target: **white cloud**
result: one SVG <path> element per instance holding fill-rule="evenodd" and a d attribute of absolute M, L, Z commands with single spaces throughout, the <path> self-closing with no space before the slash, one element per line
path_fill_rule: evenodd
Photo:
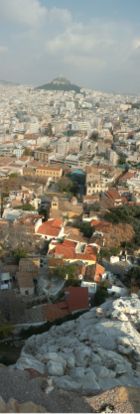
<path fill-rule="evenodd" d="M 132 34 L 130 29 L 128 25 L 123 24 L 118 26 L 116 23 L 112 22 L 103 23 L 95 20 L 96 21 L 92 21 L 87 25 L 79 24 L 71 24 L 68 28 L 58 35 L 53 37 L 46 42 L 46 49 L 50 54 L 60 56 L 58 57 L 64 58 L 65 62 L 73 62 L 74 66 L 79 66 L 80 58 L 82 63 L 89 64 L 102 67 L 108 66 L 111 64 L 114 66 L 125 62 L 123 61 L 128 59 L 126 58 L 130 52 L 130 46 L 132 42 Z"/>
<path fill-rule="evenodd" d="M 62 9 L 55 7 L 49 9 L 42 4 L 41 0 L 0 0 L 0 20 L 5 20 L 21 25 L 26 25 L 31 27 L 35 27 L 40 25 L 48 21 L 50 22 L 59 21 L 65 23 L 70 22 L 71 18 L 71 12 L 67 9 Z"/>
<path fill-rule="evenodd" d="M 140 47 L 140 38 L 136 38 L 138 39 L 134 39 L 133 46 L 134 49 L 139 49 Z"/>
<path fill-rule="evenodd" d="M 64 58 L 64 63 L 69 64 L 76 68 L 84 70 L 87 69 L 91 68 L 91 71 L 94 66 L 94 69 L 101 70 L 106 67 L 106 61 L 102 59 L 91 57 L 93 56 L 85 56 L 79 55 L 77 60 L 75 55 L 70 55 L 65 57 Z"/>
<path fill-rule="evenodd" d="M 67 9 L 59 8 L 55 7 L 51 9 L 47 9 L 47 14 L 50 21 L 55 22 L 53 21 L 59 22 L 59 21 L 65 24 L 67 24 L 71 22 L 72 18 L 71 12 Z"/>
<path fill-rule="evenodd" d="M 140 58 L 140 28 L 124 21 L 103 21 L 103 19 L 88 19 L 86 23 L 76 19 L 68 8 L 50 7 L 46 7 L 42 0 L 0 0 L 0 17 L 1 27 L 7 27 L 7 37 L 5 34 L 5 29 L 1 39 L 0 54 L 8 52 L 2 60 L 0 78 L 4 78 L 7 69 L 8 72 L 9 64 L 13 69 L 12 76 L 23 82 L 24 80 L 31 82 L 33 78 L 37 84 L 44 83 L 50 78 L 62 72 L 72 80 L 77 79 L 82 84 L 87 83 L 92 86 L 93 78 L 99 83 L 108 82 L 116 85 L 116 82 L 125 82 L 130 86 L 128 79 L 134 78 L 139 66 Z M 122 81 L 122 76 L 124 76 L 124 80 Z"/>
<path fill-rule="evenodd" d="M 2 0 L 0 2 L 0 19 L 2 20 L 6 20 L 15 23 L 20 24 L 24 24 L 30 26 L 35 26 L 41 23 L 43 19 L 45 19 L 47 13 L 46 8 L 42 5 L 41 4 L 39 0 L 6 0 L 2 1 Z"/>
<path fill-rule="evenodd" d="M 6 46 L 0 45 L 0 54 L 7 53 L 8 51 L 8 47 Z"/>

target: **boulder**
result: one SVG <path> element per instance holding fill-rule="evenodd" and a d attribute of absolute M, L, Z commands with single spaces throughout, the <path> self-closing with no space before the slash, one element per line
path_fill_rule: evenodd
<path fill-rule="evenodd" d="M 15 367 L 19 369 L 23 370 L 27 368 L 31 368 L 37 371 L 42 374 L 46 373 L 45 372 L 45 365 L 36 358 L 32 356 L 27 354 L 28 355 L 21 356 L 19 360 L 16 362 Z"/>
<path fill-rule="evenodd" d="M 52 361 L 63 366 L 65 369 L 66 365 L 66 362 L 59 353 L 53 352 L 49 352 L 47 353 L 43 356 L 42 354 L 42 362 L 45 363 L 49 361 Z"/>
<path fill-rule="evenodd" d="M 61 352 L 61 354 L 64 359 L 66 362 L 66 364 L 67 368 L 71 368 L 70 369 L 75 367 L 76 361 L 75 355 L 72 353 L 68 351 L 66 354 L 66 352 L 62 354 Z"/>
<path fill-rule="evenodd" d="M 92 352 L 90 347 L 82 345 L 80 345 L 77 349 L 76 347 L 75 353 L 76 361 L 76 365 L 79 366 L 79 365 L 84 367 L 88 365 L 90 361 Z"/>
<path fill-rule="evenodd" d="M 49 360 L 46 366 L 46 371 L 48 375 L 55 376 L 62 376 L 64 375 L 64 371 L 65 369 L 64 364 L 61 363 L 56 361 Z"/>
<path fill-rule="evenodd" d="M 80 391 L 82 389 L 82 385 L 80 384 L 81 383 L 75 380 L 71 377 L 68 375 L 64 375 L 66 376 L 63 376 L 59 378 L 54 378 L 54 383 L 58 388 L 70 391 Z"/>
<path fill-rule="evenodd" d="M 105 379 L 109 377 L 110 378 L 114 378 L 116 374 L 115 371 L 114 371 L 110 369 L 105 368 L 107 367 L 102 366 L 99 370 L 99 374 L 98 372 L 99 378 L 105 378 Z"/>

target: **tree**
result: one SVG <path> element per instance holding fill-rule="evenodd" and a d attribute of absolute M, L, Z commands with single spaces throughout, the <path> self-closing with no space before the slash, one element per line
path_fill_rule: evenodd
<path fill-rule="evenodd" d="M 3 322 L 4 319 L 5 321 L 5 323 L 17 323 L 23 320 L 24 320 L 25 305 L 22 300 L 21 297 L 17 296 L 13 291 L 3 291 L 1 292 L 0 293 L 0 314 Z"/>
<path fill-rule="evenodd" d="M 53 134 L 52 130 L 52 126 L 51 123 L 48 123 L 48 125 L 47 132 L 48 136 L 52 136 Z"/>
<path fill-rule="evenodd" d="M 107 287 L 102 286 L 98 288 L 94 296 L 93 301 L 93 305 L 95 306 L 99 306 L 103 303 L 104 303 L 107 298 L 108 298 L 108 294 Z"/>
<path fill-rule="evenodd" d="M 20 175 L 16 172 L 12 173 L 10 175 L 11 178 L 16 178 Z"/>
<path fill-rule="evenodd" d="M 60 266 L 62 265 L 56 267 L 52 272 L 52 276 L 55 276 L 61 279 L 65 279 L 67 277 L 69 281 L 77 280 L 78 276 L 78 269 L 76 265 L 74 264 L 67 264 L 63 266 Z"/>
<path fill-rule="evenodd" d="M 92 236 L 95 230 L 94 227 L 91 227 L 90 223 L 86 222 L 81 222 L 83 221 L 79 220 L 75 222 L 75 227 L 79 228 L 79 229 L 83 235 L 84 237 L 89 238 Z"/>
<path fill-rule="evenodd" d="M 131 240 L 131 245 L 134 248 L 138 246 L 139 246 L 140 223 L 140 206 L 136 205 L 130 206 L 125 205 L 123 206 L 122 206 L 110 209 L 110 210 L 104 217 L 106 220 L 111 222 L 115 224 L 124 223 L 130 224 L 133 228 L 135 233 L 135 235 L 132 241 Z"/>
<path fill-rule="evenodd" d="M 94 231 L 94 228 L 92 227 L 91 226 L 89 223 L 82 223 L 80 227 L 80 231 L 83 233 L 84 237 L 90 238 L 92 235 Z"/>
<path fill-rule="evenodd" d="M 111 256 L 115 256 L 119 254 L 120 252 L 120 248 L 118 247 L 113 247 L 113 246 L 110 248 L 102 248 L 100 251 L 99 257 L 102 259 L 103 258 L 109 259 Z"/>
<path fill-rule="evenodd" d="M 74 185 L 71 179 L 65 176 L 61 178 L 58 182 L 58 190 L 61 192 L 65 192 L 69 193 L 73 192 Z"/>
<path fill-rule="evenodd" d="M 119 161 L 117 162 L 121 165 L 124 165 L 126 162 L 126 158 L 127 158 L 125 154 L 121 153 L 119 157 Z"/>
<path fill-rule="evenodd" d="M 18 248 L 13 251 L 13 255 L 15 259 L 17 264 L 19 264 L 20 259 L 23 258 L 27 257 L 27 253 L 24 249 L 19 247 L 20 248 Z"/>
<path fill-rule="evenodd" d="M 35 209 L 36 208 L 32 205 L 28 203 L 24 204 L 23 204 L 22 208 L 21 206 L 22 210 L 29 211 L 34 211 Z"/>
<path fill-rule="evenodd" d="M 33 156 L 33 151 L 29 148 L 28 147 L 24 149 L 23 155 L 26 156 Z"/>
<path fill-rule="evenodd" d="M 140 266 L 136 266 L 132 268 L 131 268 L 127 273 L 125 277 L 125 282 L 128 288 L 131 288 L 129 289 L 133 290 L 133 288 L 137 288 L 139 291 L 140 287 Z"/>
<path fill-rule="evenodd" d="M 49 204 L 45 207 L 39 206 L 38 212 L 39 214 L 44 216 L 44 219 L 42 220 L 47 221 L 49 217 L 50 207 L 50 205 Z"/>

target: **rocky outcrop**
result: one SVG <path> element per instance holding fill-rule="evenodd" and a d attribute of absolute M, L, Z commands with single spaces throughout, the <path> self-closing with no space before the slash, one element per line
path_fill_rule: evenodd
<path fill-rule="evenodd" d="M 46 401 L 45 408 L 41 405 L 35 404 L 33 401 L 21 402 L 11 397 L 6 403 L 2 397 L 0 397 L 0 412 L 3 413 L 13 412 L 16 413 L 30 413 L 59 412 L 63 413 L 69 412 L 84 413 L 88 412 L 103 413 L 127 413 L 125 412 L 134 413 L 138 413 L 140 404 L 140 397 L 139 388 L 134 388 L 118 387 L 99 394 L 97 396 L 83 397 L 79 395 L 75 392 L 69 392 L 55 389 L 50 395 Z"/>
<path fill-rule="evenodd" d="M 45 408 L 32 402 L 32 401 L 21 403 L 20 403 L 16 400 L 11 398 L 7 403 L 0 397 L 0 413 L 6 413 L 10 412 L 17 413 L 44 413 L 46 412 Z"/>
<path fill-rule="evenodd" d="M 111 390 L 107 391 L 106 391 L 97 396 L 85 398 L 93 412 L 108 413 L 138 413 L 140 408 L 140 393 L 139 388 L 135 388 L 129 387 L 130 388 L 122 387 L 118 387 Z"/>
<path fill-rule="evenodd" d="M 140 335 L 139 331 L 140 313 L 140 299 L 135 295 L 129 298 L 121 298 L 114 301 L 110 300 L 106 301 L 100 308 L 93 308 L 88 312 L 79 317 L 77 320 L 66 322 L 59 326 L 54 326 L 46 333 L 39 335 L 35 335 L 28 339 L 17 362 L 16 367 L 23 370 L 26 368 L 32 368 L 51 379 L 53 386 L 65 390 L 78 391 L 84 394 L 98 392 L 122 385 L 127 386 L 140 387 Z"/>

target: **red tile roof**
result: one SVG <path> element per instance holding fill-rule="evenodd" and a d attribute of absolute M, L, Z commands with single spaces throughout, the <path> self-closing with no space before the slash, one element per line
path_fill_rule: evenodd
<path fill-rule="evenodd" d="M 66 289 L 65 288 L 66 298 L 66 302 L 70 313 L 75 311 L 87 309 L 89 308 L 88 289 L 87 287 L 70 287 Z"/>
<path fill-rule="evenodd" d="M 87 261 L 86 260 L 96 261 L 96 255 L 94 250 L 92 246 L 91 245 L 87 245 L 84 252 L 77 253 L 75 250 L 77 245 L 77 242 L 70 241 L 65 239 L 63 243 L 60 243 L 54 246 L 54 252 L 55 256 L 61 256 L 65 259 L 74 259 Z"/>
<path fill-rule="evenodd" d="M 136 172 L 137 171 L 130 171 L 126 172 L 125 174 L 122 174 L 124 175 L 120 177 L 119 181 L 126 181 L 130 179 L 135 176 Z"/>
<path fill-rule="evenodd" d="M 51 236 L 58 236 L 59 233 L 61 229 L 62 225 L 62 221 L 59 219 L 51 219 L 53 220 L 49 220 L 41 224 L 42 225 L 38 228 L 37 233 L 38 234 L 46 235 Z"/>
<path fill-rule="evenodd" d="M 111 189 L 106 192 L 106 196 L 114 200 L 119 199 L 121 199 L 121 197 L 116 189 Z"/>
<path fill-rule="evenodd" d="M 97 262 L 96 266 L 95 271 L 94 281 L 98 283 L 102 280 L 102 276 L 105 272 L 105 268 L 99 264 Z"/>
<path fill-rule="evenodd" d="M 43 305 L 42 312 L 43 310 L 43 319 L 47 321 L 52 322 L 60 318 L 62 318 L 70 314 L 68 307 L 67 308 L 67 304 L 64 300 L 64 302 L 60 302 L 55 304 L 47 304 Z"/>
<path fill-rule="evenodd" d="M 93 219 L 90 223 L 91 226 L 95 227 L 102 222 L 100 221 L 102 220 L 99 220 Z"/>

